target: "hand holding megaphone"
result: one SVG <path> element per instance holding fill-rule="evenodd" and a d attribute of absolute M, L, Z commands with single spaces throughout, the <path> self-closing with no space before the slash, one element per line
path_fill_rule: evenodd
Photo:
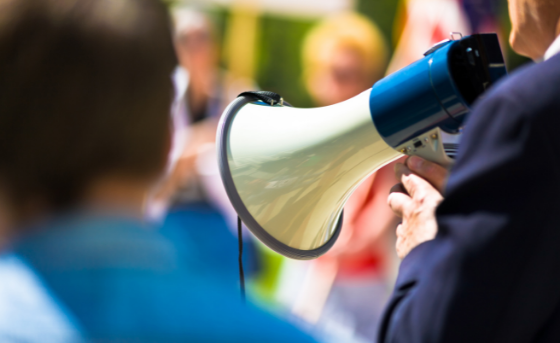
<path fill-rule="evenodd" d="M 396 230 L 396 252 L 402 260 L 413 248 L 422 243 L 434 238 L 438 230 L 435 214 L 436 208 L 443 199 L 443 195 L 448 175 L 448 170 L 439 165 L 416 156 L 411 156 L 404 163 L 395 165 L 395 176 L 401 183 L 394 186 L 387 200 L 389 206 L 397 216 L 402 219 Z"/>
<path fill-rule="evenodd" d="M 338 104 L 321 108 L 303 109 L 291 107 L 272 94 L 244 94 L 229 105 L 221 119 L 217 135 L 218 157 L 222 179 L 231 202 L 244 223 L 261 241 L 274 250 L 288 257 L 299 259 L 315 258 L 326 252 L 334 243 L 341 229 L 343 208 L 346 201 L 360 183 L 375 171 L 405 154 L 419 156 L 444 166 L 449 166 L 456 151 L 461 127 L 472 103 L 493 83 L 507 73 L 496 34 L 477 34 L 455 41 L 443 42 L 426 53 L 424 58 L 377 82 L 372 88 L 353 98 Z"/>

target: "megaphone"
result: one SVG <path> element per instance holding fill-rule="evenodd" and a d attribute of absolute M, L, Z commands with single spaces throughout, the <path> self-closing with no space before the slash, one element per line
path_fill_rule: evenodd
<path fill-rule="evenodd" d="M 445 166 L 450 166 L 455 145 L 444 146 L 443 137 L 447 135 L 458 135 L 471 105 L 486 89 L 507 73 L 497 36 L 493 34 L 476 34 L 456 40 L 449 40 L 437 44 L 425 53 L 425 57 L 377 82 L 372 88 L 347 101 L 327 107 L 307 109 L 294 108 L 266 94 L 257 95 L 245 94 L 232 102 L 225 110 L 218 127 L 217 138 L 218 161 L 221 175 L 227 194 L 240 218 L 251 232 L 266 245 L 282 255 L 296 259 L 313 259 L 323 254 L 331 248 L 340 233 L 344 204 L 360 183 L 375 171 L 403 155 L 417 155 Z"/>

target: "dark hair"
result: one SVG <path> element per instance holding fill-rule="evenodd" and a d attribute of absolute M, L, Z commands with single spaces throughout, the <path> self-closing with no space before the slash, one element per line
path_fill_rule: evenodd
<path fill-rule="evenodd" d="M 119 173 L 133 177 L 155 177 L 164 168 L 169 140 L 169 111 L 173 94 L 171 74 L 176 64 L 172 41 L 171 24 L 166 7 L 159 0 L 0 0 L 0 178 L 8 188 L 13 199 L 23 203 L 38 196 L 52 207 L 63 208 L 78 202 L 83 192 L 94 179 L 105 174 Z"/>

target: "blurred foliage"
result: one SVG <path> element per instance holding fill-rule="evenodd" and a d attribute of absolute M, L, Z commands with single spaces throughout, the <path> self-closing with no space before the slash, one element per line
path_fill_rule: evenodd
<path fill-rule="evenodd" d="M 208 16 L 211 21 L 215 26 L 218 40 L 220 40 L 220 46 L 223 46 L 223 37 L 225 37 L 225 33 L 228 16 L 229 15 L 228 11 L 222 8 L 214 8 L 211 10 L 207 11 Z M 225 67 L 222 62 L 222 67 Z"/>
<path fill-rule="evenodd" d="M 258 51 L 256 71 L 257 75 L 256 80 L 261 89 L 273 91 L 282 95 L 285 100 L 298 107 L 314 107 L 313 103 L 304 87 L 301 72 L 301 48 L 303 40 L 307 32 L 317 21 L 309 19 L 281 17 L 265 15 L 260 18 L 260 29 L 258 43 Z M 357 10 L 371 19 L 379 26 L 391 48 L 391 53 L 394 48 L 398 35 L 393 32 L 400 26 L 395 24 L 403 0 L 357 0 Z M 500 17 L 504 35 L 504 50 L 510 71 L 531 60 L 515 54 L 507 42 L 507 37 L 511 26 L 507 11 L 507 0 L 501 0 L 502 3 Z M 217 25 L 220 37 L 224 37 L 224 30 L 230 14 L 225 9 L 213 9 L 211 15 Z M 178 0 L 161 0 L 172 3 Z"/>
<path fill-rule="evenodd" d="M 393 32 L 395 28 L 395 22 L 401 0 L 360 0 L 357 4 L 357 11 L 368 17 L 378 25 L 391 49 L 391 54 L 395 44 L 395 36 Z"/>
<path fill-rule="evenodd" d="M 300 19 L 293 19 L 265 16 L 261 20 L 261 34 L 259 44 L 259 50 L 257 74 L 257 82 L 261 88 L 279 93 L 291 104 L 298 107 L 313 107 L 314 105 L 305 88 L 302 77 L 301 58 L 301 47 L 307 31 L 314 25 L 316 21 Z M 360 0 L 357 7 L 359 11 L 377 23 L 388 42 L 391 42 L 395 16 L 397 11 L 398 0 Z"/>
<path fill-rule="evenodd" d="M 305 88 L 302 77 L 301 58 L 301 53 L 300 53 L 302 42 L 307 32 L 313 25 L 314 21 L 295 20 L 265 16 L 261 21 L 261 32 L 259 44 L 259 50 L 257 74 L 257 83 L 262 89 L 276 92 L 282 96 L 288 102 L 297 107 L 312 107 L 313 104 Z"/>
<path fill-rule="evenodd" d="M 174 7 L 175 6 L 181 2 L 181 0 L 161 0 L 164 4 L 170 8 Z"/>
<path fill-rule="evenodd" d="M 260 31 L 258 37 L 258 48 L 256 74 L 256 81 L 261 90 L 266 90 L 278 93 L 288 102 L 297 107 L 313 107 L 313 103 L 305 89 L 301 76 L 301 46 L 306 33 L 314 24 L 315 20 L 297 19 L 264 15 L 260 19 Z M 210 12 L 210 16 L 217 26 L 219 36 L 223 38 L 229 14 L 226 10 L 215 9 Z M 221 64 L 225 67 L 223 60 Z"/>
<path fill-rule="evenodd" d="M 282 95 L 288 102 L 297 107 L 314 107 L 313 102 L 305 88 L 302 77 L 301 58 L 301 47 L 307 31 L 317 22 L 313 20 L 293 19 L 280 17 L 265 16 L 261 17 L 261 32 L 259 42 L 259 51 L 257 73 L 257 83 L 262 89 L 276 92 Z M 357 7 L 358 11 L 364 14 L 378 24 L 388 42 L 391 42 L 395 16 L 397 11 L 398 0 L 360 0 Z"/>

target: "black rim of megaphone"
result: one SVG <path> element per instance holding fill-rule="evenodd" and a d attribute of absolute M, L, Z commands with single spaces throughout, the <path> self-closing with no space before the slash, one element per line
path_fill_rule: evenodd
<path fill-rule="evenodd" d="M 305 260 L 317 258 L 327 252 L 335 243 L 341 231 L 343 220 L 343 211 L 342 211 L 333 235 L 325 244 L 318 248 L 311 250 L 302 250 L 291 247 L 281 242 L 268 233 L 254 218 L 250 213 L 244 204 L 235 186 L 229 166 L 227 151 L 227 145 L 230 126 L 237 113 L 243 106 L 256 100 L 245 96 L 241 96 L 232 102 L 223 115 L 222 122 L 218 136 L 217 148 L 220 173 L 227 194 L 234 208 L 241 219 L 253 234 L 262 242 L 270 248 L 278 253 L 290 258 L 301 260 Z M 284 104 L 290 105 L 285 102 Z"/>

